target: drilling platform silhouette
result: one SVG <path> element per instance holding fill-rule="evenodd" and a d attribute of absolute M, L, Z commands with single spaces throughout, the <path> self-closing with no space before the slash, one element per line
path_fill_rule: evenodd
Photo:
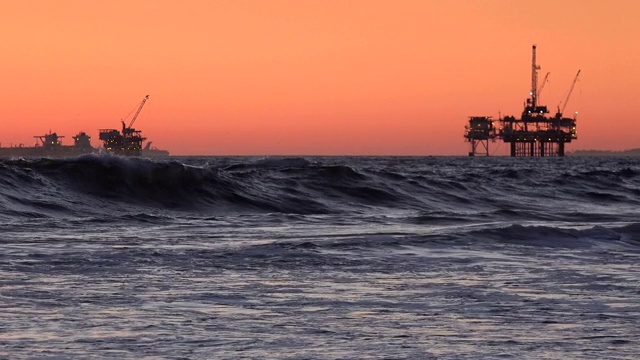
<path fill-rule="evenodd" d="M 146 95 L 138 107 L 136 112 L 128 126 L 125 123 L 122 119 L 122 131 L 120 132 L 115 129 L 100 129 L 99 139 L 103 141 L 106 151 L 122 155 L 130 155 L 137 156 L 141 154 L 142 142 L 147 139 L 141 135 L 141 131 L 137 130 L 132 127 L 141 111 L 144 105 L 150 96 Z"/>
<path fill-rule="evenodd" d="M 519 119 L 514 116 L 506 116 L 498 119 L 499 129 L 495 127 L 494 120 L 489 116 L 471 116 L 465 128 L 464 138 L 472 146 L 468 156 L 484 155 L 489 157 L 489 142 L 500 140 L 510 144 L 510 156 L 514 157 L 533 156 L 541 157 L 550 156 L 565 156 L 565 144 L 577 139 L 575 113 L 573 118 L 564 117 L 563 113 L 580 74 L 580 70 L 577 72 L 562 106 L 558 106 L 555 116 L 546 116 L 549 112 L 547 107 L 538 103 L 538 97 L 546 82 L 549 72 L 545 76 L 542 84 L 538 88 L 538 71 L 540 67 L 536 61 L 536 45 L 532 45 L 532 67 L 530 96 L 527 100 L 523 111 Z"/>

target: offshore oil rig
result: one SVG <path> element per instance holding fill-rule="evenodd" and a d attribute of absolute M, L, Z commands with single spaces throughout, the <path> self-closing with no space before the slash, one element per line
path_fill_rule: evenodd
<path fill-rule="evenodd" d="M 565 156 L 565 144 L 577 139 L 576 126 L 576 117 L 570 118 L 564 117 L 563 113 L 580 73 L 579 69 L 561 107 L 559 105 L 555 116 L 546 116 L 549 112 L 547 107 L 538 103 L 538 98 L 547 80 L 549 73 L 545 75 L 542 84 L 538 88 L 538 71 L 540 67 L 536 61 L 536 45 L 532 45 L 532 67 L 530 96 L 527 100 L 523 111 L 519 119 L 513 116 L 506 116 L 498 119 L 499 129 L 495 127 L 494 122 L 490 116 L 471 116 L 465 128 L 464 138 L 472 145 L 468 156 L 482 155 L 489 156 L 489 143 L 500 139 L 504 142 L 510 144 L 510 155 L 519 157 L 526 156 Z"/>
<path fill-rule="evenodd" d="M 44 135 L 34 136 L 34 138 L 40 140 L 42 149 L 45 153 L 58 152 L 73 152 L 82 153 L 89 152 L 93 149 L 90 142 L 91 137 L 84 132 L 79 133 L 73 137 L 74 141 L 74 146 L 63 146 L 60 139 L 65 137 L 57 135 L 57 133 L 49 131 L 49 133 Z"/>
<path fill-rule="evenodd" d="M 53 132 L 35 136 L 36 142 L 34 146 L 25 146 L 21 144 L 4 147 L 0 146 L 0 157 L 69 157 L 87 154 L 98 154 L 104 151 L 121 155 L 130 156 L 160 157 L 169 156 L 169 152 L 151 146 L 153 142 L 147 142 L 145 148 L 142 147 L 142 142 L 147 139 L 141 135 L 141 131 L 134 129 L 133 125 L 149 97 L 147 94 L 138 107 L 128 127 L 122 119 L 122 131 L 114 129 L 99 129 L 99 139 L 105 143 L 103 147 L 94 148 L 91 144 L 91 138 L 86 132 L 80 132 L 73 137 L 74 145 L 63 145 L 61 139 L 66 137 Z M 131 115 L 132 111 L 127 117 Z"/>
<path fill-rule="evenodd" d="M 81 132 L 73 137 L 74 141 L 74 145 L 63 145 L 61 139 L 65 136 L 61 136 L 54 132 L 49 131 L 47 134 L 35 136 L 36 142 L 35 146 L 25 146 L 21 144 L 17 146 L 4 147 L 0 147 L 0 157 L 63 157 L 76 156 L 93 152 L 94 148 L 91 147 L 90 138 L 85 132 Z"/>
<path fill-rule="evenodd" d="M 128 126 L 125 123 L 122 119 L 122 130 L 121 132 L 115 129 L 99 129 L 99 139 L 103 141 L 105 150 L 116 154 L 134 156 L 140 155 L 142 151 L 142 142 L 147 139 L 141 136 L 141 130 L 136 130 L 132 127 L 141 111 L 144 105 L 150 96 L 146 95 L 138 107 L 136 112 Z"/>

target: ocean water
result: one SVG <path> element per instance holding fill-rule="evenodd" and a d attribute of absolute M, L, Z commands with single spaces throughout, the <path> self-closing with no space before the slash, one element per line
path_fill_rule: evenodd
<path fill-rule="evenodd" d="M 184 157 L 151 159 L 88 155 L 69 159 L 0 159 L 0 358 L 236 359 L 637 359 L 640 355 L 640 158 L 378 157 Z"/>

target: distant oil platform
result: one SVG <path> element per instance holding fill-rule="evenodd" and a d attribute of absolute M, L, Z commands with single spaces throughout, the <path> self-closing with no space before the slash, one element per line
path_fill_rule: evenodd
<path fill-rule="evenodd" d="M 91 137 L 84 132 L 79 133 L 73 137 L 74 141 L 74 145 L 63 145 L 60 139 L 65 137 L 49 131 L 48 134 L 33 136 L 40 142 L 36 142 L 35 146 L 29 147 L 23 145 L 7 147 L 0 147 L 0 157 L 67 157 L 85 154 L 105 152 L 128 156 L 143 156 L 148 157 L 169 156 L 169 151 L 150 147 L 153 142 L 147 142 L 143 149 L 142 142 L 147 139 L 141 135 L 141 131 L 137 130 L 132 127 L 149 97 L 147 94 L 137 108 L 136 112 L 128 126 L 122 120 L 122 131 L 114 129 L 99 129 L 99 137 L 103 142 L 103 148 L 93 148 L 90 143 Z"/>
<path fill-rule="evenodd" d="M 546 74 L 540 86 L 538 86 L 538 71 L 540 67 L 536 61 L 536 45 L 532 45 L 532 52 L 531 91 L 519 120 L 513 116 L 506 116 L 498 119 L 499 128 L 496 127 L 491 116 L 471 116 L 465 128 L 464 137 L 471 147 L 469 156 L 484 155 L 489 157 L 489 142 L 500 140 L 510 144 L 510 155 L 514 157 L 530 156 L 534 157 L 555 156 L 565 156 L 565 144 L 577 139 L 576 124 L 576 113 L 573 118 L 564 117 L 563 113 L 580 74 L 580 69 L 576 74 L 561 108 L 559 105 L 555 116 L 546 116 L 549 112 L 546 106 L 538 104 L 538 97 L 546 83 L 549 73 Z"/>
<path fill-rule="evenodd" d="M 146 95 L 139 105 L 134 116 L 128 125 L 122 119 L 122 132 L 115 129 L 99 129 L 99 139 L 103 141 L 103 146 L 106 151 L 120 155 L 133 156 L 137 156 L 145 154 L 148 156 L 168 156 L 168 150 L 151 149 L 151 142 L 148 142 L 145 148 L 142 147 L 142 142 L 147 139 L 142 136 L 142 132 L 133 128 L 133 126 L 150 95 Z"/>

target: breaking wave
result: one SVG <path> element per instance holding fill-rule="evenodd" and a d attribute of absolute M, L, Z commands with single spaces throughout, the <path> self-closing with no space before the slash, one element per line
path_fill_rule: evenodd
<path fill-rule="evenodd" d="M 100 155 L 87 155 L 69 159 L 16 159 L 0 161 L 0 212 L 5 217 L 43 217 L 49 214 L 90 215 L 112 212 L 114 208 L 130 209 L 131 213 L 148 213 L 149 209 L 193 212 L 214 214 L 237 213 L 331 214 L 386 215 L 395 212 L 411 213 L 403 219 L 410 224 L 450 224 L 490 220 L 599 221 L 624 220 L 638 215 L 636 208 L 640 205 L 640 172 L 638 163 L 628 159 L 614 164 L 585 159 L 488 159 L 483 162 L 465 158 L 226 158 L 172 158 L 161 160 Z"/>

